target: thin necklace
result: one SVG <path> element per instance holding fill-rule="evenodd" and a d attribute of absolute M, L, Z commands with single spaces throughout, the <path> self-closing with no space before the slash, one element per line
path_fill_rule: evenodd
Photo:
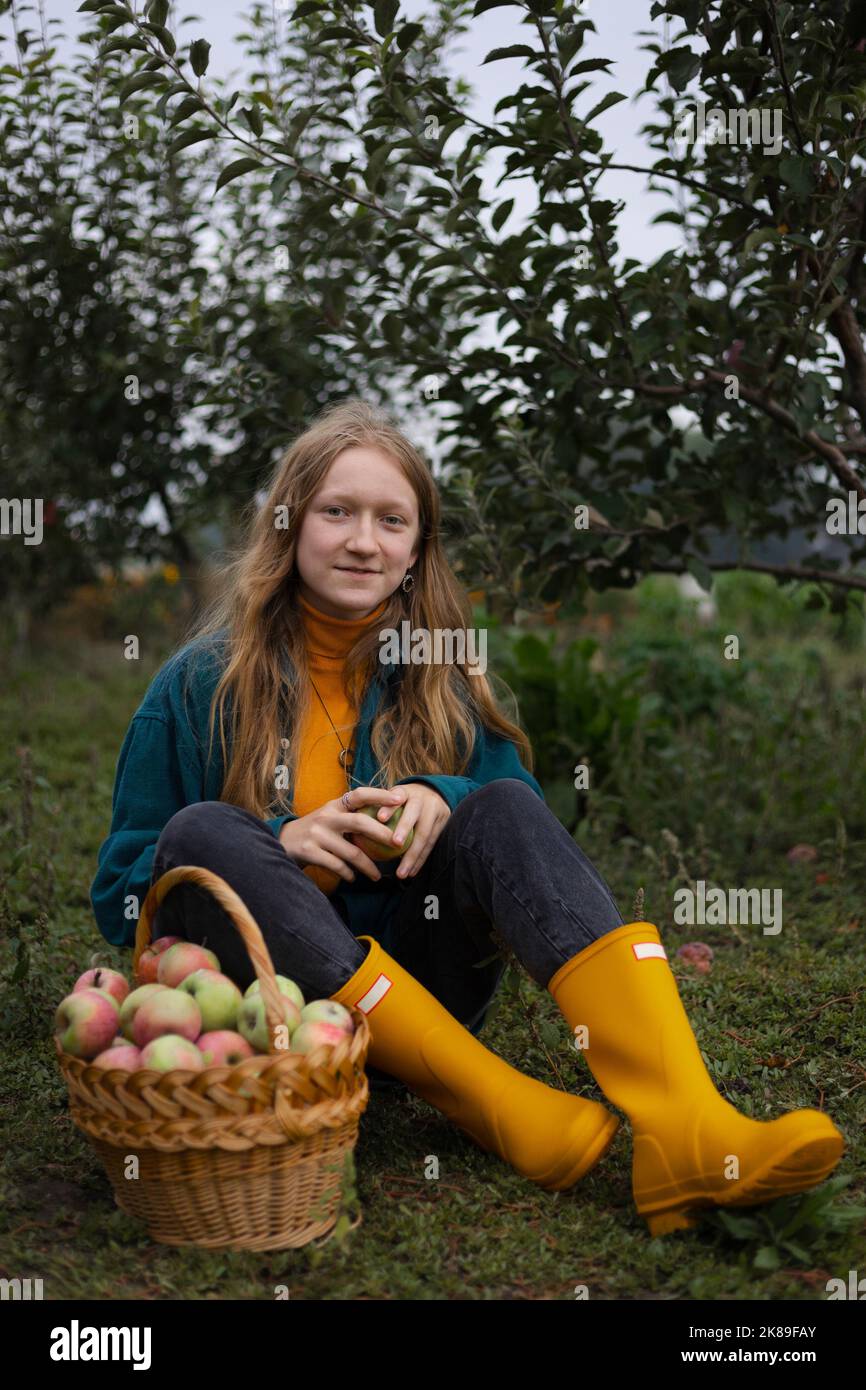
<path fill-rule="evenodd" d="M 352 750 L 344 746 L 323 699 L 311 677 L 310 682 L 324 710 L 342 750 L 337 759 L 346 774 L 347 789 L 351 790 L 350 769 L 354 762 Z M 352 778 L 353 781 L 358 779 Z"/>

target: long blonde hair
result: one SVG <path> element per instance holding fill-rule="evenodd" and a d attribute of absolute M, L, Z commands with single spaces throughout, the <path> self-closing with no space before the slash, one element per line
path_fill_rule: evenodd
<path fill-rule="evenodd" d="M 258 508 L 253 498 L 243 513 L 245 538 L 215 574 L 222 591 L 186 633 L 181 643 L 211 637 L 226 628 L 227 662 L 210 704 L 208 758 L 218 720 L 225 778 L 219 799 L 247 809 L 263 818 L 293 810 L 285 792 L 275 787 L 277 765 L 284 765 L 289 788 L 296 784 L 298 737 L 284 749 L 283 733 L 297 729 L 311 694 L 304 627 L 298 601 L 296 542 L 304 516 L 332 462 L 348 447 L 376 447 L 399 464 L 418 498 L 420 532 L 414 589 L 407 595 L 400 586 L 389 597 L 380 619 L 364 630 L 347 655 L 343 676 L 347 695 L 358 710 L 368 681 L 379 666 L 379 630 L 409 620 L 412 629 L 468 629 L 473 621 L 471 603 L 447 561 L 440 537 L 440 496 L 427 462 L 388 416 L 357 397 L 326 406 L 275 464 L 264 502 Z M 371 727 L 371 747 L 381 770 L 378 779 L 388 787 L 403 777 L 428 773 L 463 775 L 471 759 L 475 738 L 474 719 L 517 746 L 529 771 L 534 763 L 528 736 L 500 710 L 486 675 L 469 676 L 461 664 L 402 664 L 394 702 L 383 701 Z M 274 525 L 278 506 L 289 521 L 284 530 Z M 226 721 L 231 729 L 231 760 L 227 768 Z"/>

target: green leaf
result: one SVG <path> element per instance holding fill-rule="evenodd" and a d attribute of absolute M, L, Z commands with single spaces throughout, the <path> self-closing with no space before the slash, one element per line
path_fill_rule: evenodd
<path fill-rule="evenodd" d="M 163 84 L 166 79 L 162 73 L 147 72 L 137 75 L 131 79 L 121 88 L 118 99 L 118 104 L 123 105 L 127 97 L 141 90 Z"/>
<path fill-rule="evenodd" d="M 500 1011 L 502 1006 L 502 1000 L 499 996 L 495 996 L 493 1001 L 485 1016 L 485 1025 L 489 1026 Z"/>
<path fill-rule="evenodd" d="M 144 41 L 136 37 L 123 37 L 119 36 L 111 38 L 99 48 L 100 59 L 113 51 L 142 51 L 146 52 L 150 51 Z"/>
<path fill-rule="evenodd" d="M 292 153 L 298 139 L 308 123 L 320 108 L 322 103 L 303 109 L 295 115 L 290 123 L 289 132 L 289 149 Z"/>
<path fill-rule="evenodd" d="M 416 23 L 410 23 L 404 25 L 400 30 L 397 37 L 397 43 L 400 50 L 403 51 L 407 50 L 424 31 L 423 25 Z"/>
<path fill-rule="evenodd" d="M 164 26 L 168 17 L 169 5 L 168 0 L 151 0 L 147 7 L 147 15 L 148 19 L 153 25 L 160 26 Z"/>
<path fill-rule="evenodd" d="M 582 73 L 599 70 L 605 70 L 609 68 L 612 60 L 602 59 L 596 59 L 594 60 L 583 60 L 573 68 L 569 74 L 569 80 Z"/>
<path fill-rule="evenodd" d="M 198 112 L 203 108 L 203 104 L 200 98 L 196 94 L 191 94 L 184 99 L 179 105 L 172 110 L 169 125 L 173 127 L 183 121 L 189 116 Z"/>
<path fill-rule="evenodd" d="M 606 110 L 622 101 L 627 99 L 625 95 L 617 92 L 611 92 L 606 95 L 583 119 L 587 125 L 596 117 Z"/>
<path fill-rule="evenodd" d="M 189 146 L 203 140 L 215 138 L 215 133 L 210 131 L 190 130 L 175 138 L 168 147 L 168 153 L 172 155 Z"/>
<path fill-rule="evenodd" d="M 738 1215 L 734 1212 L 720 1208 L 717 1213 L 718 1218 L 732 1236 L 742 1240 L 750 1240 L 754 1238 L 758 1230 L 757 1222 L 751 1217 Z"/>
<path fill-rule="evenodd" d="M 261 113 L 255 102 L 251 107 L 241 108 L 241 114 L 244 118 L 252 132 L 257 136 L 261 135 L 263 131 L 263 121 Z"/>
<path fill-rule="evenodd" d="M 848 301 L 849 294 L 847 289 L 843 292 L 838 294 L 819 308 L 815 315 L 814 322 L 816 325 L 822 323 Z"/>
<path fill-rule="evenodd" d="M 244 157 L 232 163 L 222 171 L 215 186 L 215 192 L 219 190 L 232 180 L 254 169 L 259 169 L 263 167 L 259 161 L 249 157 Z"/>
<path fill-rule="evenodd" d="M 592 27 L 590 21 L 583 21 L 563 31 L 555 30 L 555 42 L 563 70 L 567 69 L 569 64 L 574 56 L 583 46 L 585 30 Z M 598 67 L 607 67 L 610 60 L 587 60 L 572 71 L 571 75 L 582 70 Z"/>
<path fill-rule="evenodd" d="M 356 36 L 355 32 L 346 25 L 335 24 L 325 26 L 318 31 L 316 35 L 317 42 L 321 42 L 346 38 L 355 40 Z"/>
<path fill-rule="evenodd" d="M 743 245 L 743 254 L 748 255 L 760 245 L 765 242 L 770 241 L 780 241 L 780 235 L 774 227 L 765 227 L 757 228 L 750 232 L 746 238 Z"/>
<path fill-rule="evenodd" d="M 499 205 L 494 212 L 491 219 L 491 223 L 494 230 L 498 231 L 507 219 L 513 209 L 515 200 L 511 198 Z"/>
<path fill-rule="evenodd" d="M 774 1246 L 763 1246 L 758 1250 L 753 1262 L 754 1267 L 758 1269 L 775 1270 L 779 1268 L 781 1262 L 778 1252 Z"/>
<path fill-rule="evenodd" d="M 659 61 L 657 66 L 666 72 L 674 89 L 679 92 L 683 90 L 700 69 L 701 63 L 701 57 L 688 48 L 675 49 L 664 55 L 664 59 Z"/>
<path fill-rule="evenodd" d="M 395 19 L 399 9 L 399 0 L 375 0 L 374 9 L 374 20 L 376 32 L 383 38 L 393 31 Z"/>
<path fill-rule="evenodd" d="M 134 17 L 128 8 L 123 7 L 111 0 L 99 0 L 99 2 L 81 6 L 80 11 L 98 12 L 98 13 L 121 18 L 128 21 L 132 21 Z"/>
<path fill-rule="evenodd" d="M 369 160 L 364 176 L 365 182 L 371 191 L 375 191 L 376 187 L 379 182 L 391 152 L 391 147 L 385 143 L 375 149 Z"/>
<path fill-rule="evenodd" d="M 168 29 L 161 25 L 153 23 L 147 23 L 141 26 L 146 31 L 151 32 L 158 39 L 166 53 L 170 56 L 174 55 L 176 51 L 176 43 L 173 36 Z"/>
<path fill-rule="evenodd" d="M 10 877 L 16 873 L 23 863 L 25 859 L 32 847 L 29 842 L 19 847 L 12 858 L 8 873 Z"/>
<path fill-rule="evenodd" d="M 204 39 L 198 39 L 191 45 L 189 57 L 195 76 L 202 76 L 207 70 L 211 45 Z"/>
<path fill-rule="evenodd" d="M 402 345 L 403 331 L 403 323 L 401 315 L 395 312 L 390 312 L 382 318 L 381 329 L 387 342 L 395 351 L 399 351 Z"/>
<path fill-rule="evenodd" d="M 491 62 L 511 58 L 524 57 L 532 59 L 542 56 L 529 46 L 520 44 L 491 50 L 483 60 L 482 65 Z"/>
<path fill-rule="evenodd" d="M 424 262 L 423 268 L 425 272 L 443 265 L 458 266 L 463 267 L 464 263 L 463 259 L 457 251 L 444 251 L 436 254 Z"/>
<path fill-rule="evenodd" d="M 812 192 L 814 184 L 812 172 L 812 162 L 809 158 L 801 156 L 789 156 L 779 161 L 779 173 L 786 184 L 798 195 L 807 196 Z"/>
<path fill-rule="evenodd" d="M 164 117 L 168 101 L 174 96 L 183 93 L 191 94 L 191 88 L 187 82 L 179 82 L 171 85 L 163 94 L 157 104 L 156 110 L 161 117 Z"/>
<path fill-rule="evenodd" d="M 711 571 L 702 560 L 692 555 L 685 557 L 685 564 L 687 569 L 693 576 L 702 589 L 707 592 L 711 591 L 713 583 L 713 576 Z"/>

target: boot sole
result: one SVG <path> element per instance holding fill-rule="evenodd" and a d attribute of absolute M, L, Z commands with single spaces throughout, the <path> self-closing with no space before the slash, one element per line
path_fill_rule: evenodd
<path fill-rule="evenodd" d="M 682 1197 L 676 1202 L 649 1208 L 638 1203 L 638 1211 L 646 1221 L 651 1235 L 662 1235 L 676 1230 L 693 1228 L 698 1222 L 689 1216 L 690 1211 L 760 1204 L 810 1189 L 826 1179 L 837 1164 L 844 1150 L 844 1138 L 839 1134 L 798 1141 L 794 1140 L 785 1146 L 726 1201 L 722 1193 L 716 1196 L 698 1194 Z"/>

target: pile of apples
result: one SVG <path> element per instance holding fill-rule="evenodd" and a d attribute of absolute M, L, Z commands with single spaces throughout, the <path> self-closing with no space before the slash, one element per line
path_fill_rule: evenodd
<path fill-rule="evenodd" d="M 134 989 L 119 971 L 101 967 L 85 971 L 55 1012 L 55 1035 L 63 1052 L 91 1062 L 94 1066 L 131 1071 L 149 1069 L 162 1072 L 178 1069 L 199 1070 L 216 1065 L 231 1065 L 269 1050 L 269 1031 L 258 979 L 243 993 L 221 970 L 214 952 L 176 937 L 165 936 L 155 941 L 140 954 Z M 322 998 L 307 1004 L 297 984 L 283 976 L 276 975 L 291 1052 L 306 1053 L 323 1044 L 333 1045 L 355 1032 L 351 1013 L 336 1001 Z"/>

